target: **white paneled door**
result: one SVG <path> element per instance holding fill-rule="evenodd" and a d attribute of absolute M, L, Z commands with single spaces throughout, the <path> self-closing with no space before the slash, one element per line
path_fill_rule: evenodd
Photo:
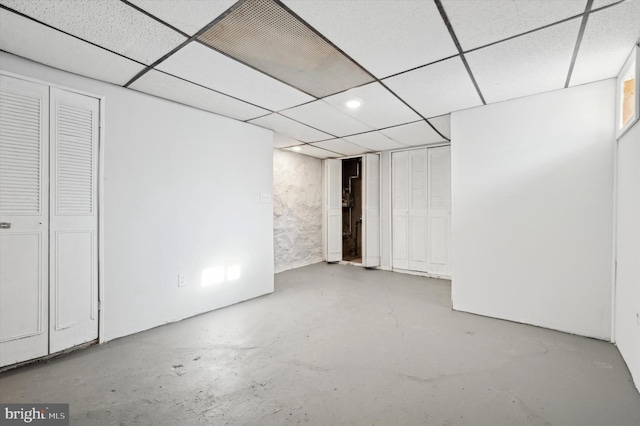
<path fill-rule="evenodd" d="M 97 154 L 99 103 L 96 99 L 5 76 L 0 76 L 1 87 L 0 100 L 0 336 L 0 367 L 54 353 L 98 338 L 97 225 Z"/>
<path fill-rule="evenodd" d="M 428 228 L 427 232 L 429 245 L 428 250 L 428 272 L 437 275 L 450 276 L 450 250 L 451 228 L 451 199 L 450 166 L 450 146 L 444 146 L 428 149 L 428 181 L 429 185 L 428 192 Z"/>
<path fill-rule="evenodd" d="M 409 194 L 410 190 L 409 183 L 409 151 L 392 153 L 392 252 L 393 256 L 392 261 L 393 268 L 405 269 L 409 269 Z"/>
<path fill-rule="evenodd" d="M 450 146 L 427 148 L 392 153 L 392 268 L 409 270 L 444 276 L 450 276 L 450 215 Z"/>
<path fill-rule="evenodd" d="M 379 154 L 365 154 L 363 157 L 364 175 L 363 226 L 363 238 L 362 245 L 363 249 L 362 260 L 363 267 L 375 267 L 380 266 L 380 170 L 380 158 Z"/>
<path fill-rule="evenodd" d="M 342 164 L 341 160 L 335 160 L 329 159 L 325 161 L 326 185 L 326 219 L 327 223 L 326 248 L 326 258 L 327 262 L 338 262 L 342 260 Z"/>
<path fill-rule="evenodd" d="M 98 334 L 97 227 L 97 162 L 99 103 L 97 99 L 57 89 L 51 87 L 50 104 L 51 147 L 50 154 L 50 300 L 50 352 L 57 352 L 96 339 Z"/>
<path fill-rule="evenodd" d="M 0 76 L 0 366 L 7 365 L 48 354 L 48 220 L 49 214 L 48 195 L 48 122 L 49 90 L 48 86 Z"/>
<path fill-rule="evenodd" d="M 409 244 L 409 269 L 415 271 L 428 272 L 428 249 L 427 218 L 428 198 L 427 149 L 420 149 L 418 150 L 409 151 L 409 214 L 408 212 L 409 232 L 408 238 Z"/>

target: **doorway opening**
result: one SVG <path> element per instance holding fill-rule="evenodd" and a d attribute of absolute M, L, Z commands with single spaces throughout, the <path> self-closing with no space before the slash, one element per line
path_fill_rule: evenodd
<path fill-rule="evenodd" d="M 362 264 L 362 253 L 363 207 L 362 202 L 363 198 L 362 193 L 362 158 L 358 157 L 342 160 L 342 257 L 342 261 L 358 264 Z"/>
<path fill-rule="evenodd" d="M 369 153 L 358 157 L 342 159 L 325 159 L 325 217 L 323 223 L 325 230 L 324 253 L 327 262 L 339 262 L 371 268 L 380 266 L 380 232 L 381 228 L 380 217 L 380 154 Z"/>

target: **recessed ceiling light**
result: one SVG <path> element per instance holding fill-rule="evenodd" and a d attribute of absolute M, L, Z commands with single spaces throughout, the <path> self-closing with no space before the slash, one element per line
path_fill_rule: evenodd
<path fill-rule="evenodd" d="M 360 107 L 363 103 L 363 101 L 359 99 L 352 99 L 348 101 L 345 104 L 348 108 L 355 109 Z"/>
<path fill-rule="evenodd" d="M 297 151 L 301 151 L 302 149 L 302 147 L 298 146 L 294 146 L 292 149 L 292 150 Z"/>

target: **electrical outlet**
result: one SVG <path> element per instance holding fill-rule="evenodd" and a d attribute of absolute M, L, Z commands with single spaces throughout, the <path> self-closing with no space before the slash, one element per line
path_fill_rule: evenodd
<path fill-rule="evenodd" d="M 260 193 L 260 203 L 271 203 L 272 201 L 272 194 L 268 193 Z"/>
<path fill-rule="evenodd" d="M 187 284 L 187 282 L 186 275 L 182 274 L 179 274 L 178 279 L 178 286 L 181 287 L 186 286 Z"/>

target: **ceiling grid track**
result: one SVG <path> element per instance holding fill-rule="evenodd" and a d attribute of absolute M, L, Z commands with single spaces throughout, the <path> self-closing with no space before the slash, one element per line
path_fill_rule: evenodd
<path fill-rule="evenodd" d="M 305 145 L 310 146 L 314 148 L 323 150 L 334 154 L 338 156 L 343 156 L 346 155 L 329 149 L 320 147 L 313 145 L 313 143 L 306 143 L 306 142 L 302 144 Z M 299 145 L 294 145 L 297 146 L 301 146 Z"/>
<path fill-rule="evenodd" d="M 393 128 L 421 122 L 426 121 L 426 119 L 422 119 L 416 120 L 410 122 L 398 124 L 372 130 L 350 134 L 341 137 L 335 136 L 332 138 L 325 139 L 313 142 L 312 143 L 324 142 L 335 139 L 341 139 L 368 134 L 371 133 L 375 133 L 379 131 L 382 131 Z M 438 132 L 444 139 L 448 141 L 448 139 Z M 328 132 L 323 132 L 326 133 Z M 402 142 L 397 142 L 400 143 Z"/>
<path fill-rule="evenodd" d="M 415 113 L 420 117 L 439 135 L 446 140 L 448 141 L 451 140 L 444 135 L 425 117 L 413 107 L 410 105 L 403 99 L 392 90 L 381 80 L 377 80 L 379 84 L 380 84 L 394 96 Z M 411 124 L 409 123 L 403 123 L 406 124 Z"/>
<path fill-rule="evenodd" d="M 483 104 L 486 105 L 486 102 L 475 79 L 468 63 L 466 59 L 462 48 L 457 37 L 449 20 L 447 16 L 443 6 L 440 0 L 434 0 L 434 1 L 443 20 L 458 51 L 461 59 L 478 94 Z"/>
<path fill-rule="evenodd" d="M 126 0 L 119 0 L 128 6 L 133 8 L 143 14 L 174 31 L 187 38 L 190 38 L 190 35 L 164 21 L 152 14 L 134 4 L 133 4 Z"/>
<path fill-rule="evenodd" d="M 275 112 L 268 108 L 260 106 L 255 104 L 239 98 L 219 91 L 203 85 L 192 81 L 169 73 L 161 70 L 153 70 L 158 72 L 172 77 L 207 90 L 227 97 L 244 103 L 255 107 L 269 111 L 269 113 L 264 115 L 265 116 Z M 255 119 L 260 117 L 250 118 L 249 120 Z"/>
<path fill-rule="evenodd" d="M 192 40 L 188 39 L 157 60 L 153 63 L 142 70 L 138 73 L 126 83 L 123 87 L 127 88 L 136 81 L 143 76 L 153 69 L 158 65 L 164 61 L 188 44 Z"/>
<path fill-rule="evenodd" d="M 279 113 L 275 113 L 278 115 L 282 117 L 293 121 L 297 123 L 305 126 L 320 132 L 331 136 L 334 138 L 339 138 L 339 137 L 327 131 L 322 130 L 305 123 L 302 122 L 296 119 L 283 115 Z M 325 140 L 329 140 L 331 139 L 327 139 Z M 318 142 L 320 141 L 315 141 Z"/>
<path fill-rule="evenodd" d="M 587 0 L 587 2 L 582 20 L 575 45 L 570 64 L 567 76 L 565 83 L 564 88 L 568 88 L 569 86 L 575 64 L 579 50 L 582 40 L 589 16 L 589 13 L 592 7 L 593 0 Z"/>
<path fill-rule="evenodd" d="M 426 67 L 437 64 L 456 57 L 458 56 L 458 54 L 454 54 L 434 61 L 405 70 L 383 77 L 382 80 L 388 79 L 408 73 L 414 71 L 419 70 Z"/>

